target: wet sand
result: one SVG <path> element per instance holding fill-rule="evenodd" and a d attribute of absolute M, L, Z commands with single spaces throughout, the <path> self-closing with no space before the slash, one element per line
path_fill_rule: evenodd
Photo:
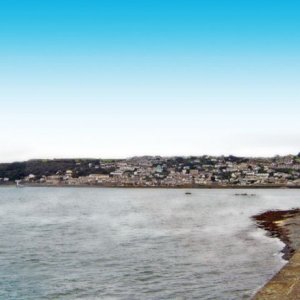
<path fill-rule="evenodd" d="M 257 223 L 259 227 L 265 229 L 272 236 L 279 238 L 286 245 L 282 251 L 284 260 L 285 259 L 290 261 L 254 296 L 253 300 L 282 300 L 287 299 L 293 300 L 300 299 L 300 209 L 291 209 L 293 210 L 279 211 L 270 211 L 254 216 L 253 218 Z"/>

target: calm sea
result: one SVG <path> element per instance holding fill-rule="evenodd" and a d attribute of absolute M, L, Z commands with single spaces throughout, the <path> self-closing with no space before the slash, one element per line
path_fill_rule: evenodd
<path fill-rule="evenodd" d="M 89 188 L 25 188 L 3 187 L 0 192 L 0 299 L 202 299 L 250 299 L 254 292 L 285 264 L 280 254 L 283 244 L 276 239 L 267 237 L 264 231 L 256 227 L 250 216 L 268 209 L 285 209 L 300 206 L 300 190 L 191 190 L 192 195 L 185 195 L 186 190 L 178 189 L 111 189 Z M 237 193 L 256 193 L 254 197 L 236 196 Z"/>

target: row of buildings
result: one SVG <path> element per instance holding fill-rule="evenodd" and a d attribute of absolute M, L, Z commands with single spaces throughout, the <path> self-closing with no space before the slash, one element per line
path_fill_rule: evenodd
<path fill-rule="evenodd" d="M 271 158 L 245 158 L 230 156 L 226 156 L 215 157 L 211 156 L 191 157 L 136 157 L 128 159 L 112 161 L 99 161 L 93 164 L 89 163 L 89 173 L 82 176 L 78 175 L 76 168 L 65 170 L 58 170 L 52 174 L 37 176 L 31 173 L 17 181 L 26 184 L 61 185 L 92 185 L 126 187 L 190 187 L 255 186 L 279 186 L 300 187 L 300 157 L 291 155 L 290 156 L 279 156 Z"/>

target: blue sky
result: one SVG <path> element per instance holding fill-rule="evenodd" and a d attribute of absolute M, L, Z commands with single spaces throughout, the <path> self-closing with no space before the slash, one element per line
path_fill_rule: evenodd
<path fill-rule="evenodd" d="M 300 84 L 300 5 L 299 1 L 252 0 L 42 0 L 9 0 L 0 2 L 0 127 L 0 162 L 42 157 L 124 157 L 147 154 L 170 155 L 226 154 L 267 156 L 277 154 L 298 153 L 300 149 Z"/>

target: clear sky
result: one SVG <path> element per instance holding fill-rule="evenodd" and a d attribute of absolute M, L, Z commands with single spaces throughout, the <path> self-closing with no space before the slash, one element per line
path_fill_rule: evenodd
<path fill-rule="evenodd" d="M 0 6 L 0 161 L 10 161 L 34 158 L 75 157 L 125 157 L 137 155 L 180 155 L 223 154 L 271 156 L 277 154 L 299 153 L 300 146 L 300 1 L 294 0 L 64 0 L 2 0 Z"/>

